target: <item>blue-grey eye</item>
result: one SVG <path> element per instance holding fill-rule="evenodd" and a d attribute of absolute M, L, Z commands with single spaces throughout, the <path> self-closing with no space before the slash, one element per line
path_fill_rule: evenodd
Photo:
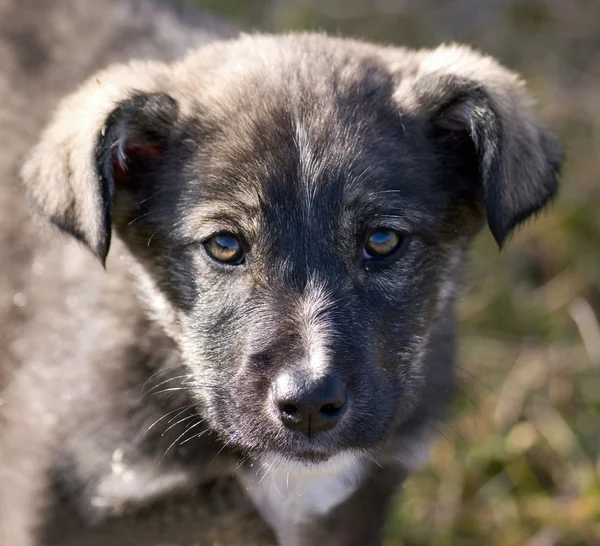
<path fill-rule="evenodd" d="M 242 263 L 244 258 L 244 251 L 241 242 L 235 235 L 227 233 L 223 233 L 215 235 L 204 242 L 204 247 L 209 256 L 218 262 L 233 265 L 238 265 Z"/>
<path fill-rule="evenodd" d="M 378 229 L 371 232 L 368 237 L 364 247 L 364 258 L 368 260 L 383 258 L 390 256 L 401 247 L 404 239 L 402 235 L 390 229 Z"/>

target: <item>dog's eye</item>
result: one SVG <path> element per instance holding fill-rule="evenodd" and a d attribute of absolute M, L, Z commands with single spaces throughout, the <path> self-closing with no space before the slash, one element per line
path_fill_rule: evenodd
<path fill-rule="evenodd" d="M 204 246 L 209 256 L 215 260 L 224 264 L 237 265 L 242 264 L 244 257 L 244 250 L 238 238 L 234 235 L 227 233 L 222 233 L 214 236 L 205 241 Z"/>
<path fill-rule="evenodd" d="M 368 237 L 364 247 L 363 256 L 365 260 L 375 260 L 389 257 L 399 250 L 403 243 L 404 238 L 401 234 L 389 229 L 378 229 L 371 232 Z"/>

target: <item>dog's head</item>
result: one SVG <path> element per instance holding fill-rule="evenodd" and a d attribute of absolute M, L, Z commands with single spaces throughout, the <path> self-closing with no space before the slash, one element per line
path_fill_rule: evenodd
<path fill-rule="evenodd" d="M 103 262 L 107 255 L 113 229 L 129 249 L 144 298 L 169 335 L 178 342 L 191 376 L 189 387 L 210 423 L 229 443 L 255 455 L 275 454 L 291 460 L 323 460 L 346 451 L 367 450 L 384 442 L 397 423 L 408 417 L 420 398 L 428 338 L 451 304 L 453 288 L 467 244 L 486 220 L 500 246 L 515 227 L 543 207 L 555 193 L 560 154 L 554 141 L 536 121 L 529 96 L 518 79 L 491 59 L 457 46 L 419 52 L 374 46 L 315 35 L 246 38 L 208 46 L 175 65 L 136 63 L 99 73 L 63 103 L 24 168 L 23 177 L 34 206 L 54 223 L 83 242 Z"/>

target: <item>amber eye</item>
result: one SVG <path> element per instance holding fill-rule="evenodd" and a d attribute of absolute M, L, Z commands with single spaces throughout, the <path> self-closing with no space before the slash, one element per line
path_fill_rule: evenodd
<path fill-rule="evenodd" d="M 402 244 L 404 239 L 402 235 L 392 230 L 386 229 L 377 229 L 370 233 L 364 247 L 364 258 L 368 260 L 380 259 L 390 256 L 398 250 Z"/>
<path fill-rule="evenodd" d="M 224 264 L 237 265 L 242 264 L 244 257 L 244 250 L 238 238 L 234 235 L 227 233 L 218 234 L 205 241 L 204 246 L 209 256 L 215 260 Z"/>

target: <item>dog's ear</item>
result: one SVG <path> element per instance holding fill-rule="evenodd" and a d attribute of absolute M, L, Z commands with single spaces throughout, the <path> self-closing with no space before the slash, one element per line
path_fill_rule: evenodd
<path fill-rule="evenodd" d="M 475 161 L 489 227 L 500 247 L 513 229 L 544 206 L 557 191 L 557 177 L 562 161 L 562 154 L 559 146 L 553 137 L 537 120 L 532 99 L 516 75 L 504 68 L 491 58 L 482 56 L 463 46 L 443 46 L 435 50 L 418 54 L 417 63 L 410 75 L 402 77 L 395 95 L 401 107 L 425 120 L 428 134 L 439 144 L 459 153 L 465 152 L 465 142 L 472 151 L 465 154 L 469 161 Z"/>
<path fill-rule="evenodd" d="M 93 77 L 76 92 L 61 103 L 54 117 L 24 164 L 21 174 L 32 208 L 61 229 L 81 241 L 104 263 L 109 249 L 111 237 L 111 206 L 113 197 L 120 186 L 133 184 L 142 172 L 147 172 L 165 151 L 169 136 L 178 115 L 178 106 L 175 100 L 161 90 L 161 82 L 165 81 L 166 66 L 152 63 L 141 63 L 114 67 Z"/>

